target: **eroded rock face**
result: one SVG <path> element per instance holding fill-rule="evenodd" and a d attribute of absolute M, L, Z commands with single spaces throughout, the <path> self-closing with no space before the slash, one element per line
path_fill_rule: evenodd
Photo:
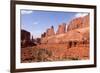
<path fill-rule="evenodd" d="M 71 42 L 74 43 L 72 42 L 79 43 L 80 43 L 84 41 L 90 41 L 89 40 L 89 27 L 85 27 L 87 28 L 77 29 L 73 30 L 65 33 L 56 35 L 43 38 L 42 37 L 41 43 L 46 44 L 66 44 L 66 45 Z M 88 42 L 88 43 L 89 43 L 90 42 Z M 71 45 L 72 45 L 72 44 L 71 43 Z M 79 44 L 77 44 L 77 45 L 78 45 Z"/>
<path fill-rule="evenodd" d="M 80 17 L 80 18 L 73 19 L 69 24 L 67 30 L 68 31 L 80 28 L 84 27 L 82 26 L 83 22 L 83 18 Z"/>
<path fill-rule="evenodd" d="M 66 24 L 64 23 L 60 25 L 59 24 L 58 29 L 56 34 L 61 34 L 66 32 Z"/>
<path fill-rule="evenodd" d="M 83 27 L 89 27 L 89 23 L 90 25 L 89 21 L 90 23 L 89 15 L 88 15 L 84 17 L 83 20 Z"/>
<path fill-rule="evenodd" d="M 68 26 L 67 31 L 68 31 L 80 28 L 88 27 L 89 25 L 89 15 L 86 16 L 77 18 L 76 18 L 71 21 Z"/>

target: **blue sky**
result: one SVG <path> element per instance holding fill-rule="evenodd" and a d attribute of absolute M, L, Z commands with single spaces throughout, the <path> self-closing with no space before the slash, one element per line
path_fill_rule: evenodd
<path fill-rule="evenodd" d="M 78 17 L 86 15 L 86 13 L 82 13 L 72 12 L 62 12 L 50 11 L 46 11 L 32 10 L 26 10 L 22 9 L 20 13 L 21 13 L 21 29 L 24 29 L 30 32 L 32 33 L 30 34 L 32 34 L 34 38 L 40 37 L 41 34 L 47 30 L 45 29 L 52 27 L 50 26 L 54 26 L 54 29 L 56 33 L 59 24 L 63 23 L 67 23 L 73 19 L 74 17 Z"/>

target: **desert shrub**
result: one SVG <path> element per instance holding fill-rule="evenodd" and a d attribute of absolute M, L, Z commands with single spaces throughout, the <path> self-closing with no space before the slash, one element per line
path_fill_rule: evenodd
<path fill-rule="evenodd" d="M 32 55 L 33 61 L 39 62 L 44 61 L 49 61 L 48 58 L 51 57 L 52 53 L 52 52 L 46 49 L 42 49 L 38 48 L 40 49 L 33 49 Z"/>
<path fill-rule="evenodd" d="M 79 60 L 79 58 L 75 57 L 73 57 L 69 59 L 73 60 Z"/>
<path fill-rule="evenodd" d="M 65 56 L 61 56 L 63 57 L 59 60 L 79 60 L 79 59 L 78 55 L 77 57 L 72 57 L 64 55 Z"/>

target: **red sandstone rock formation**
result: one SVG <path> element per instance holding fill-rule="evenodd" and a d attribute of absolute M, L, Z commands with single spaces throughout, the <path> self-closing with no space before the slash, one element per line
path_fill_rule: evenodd
<path fill-rule="evenodd" d="M 25 30 L 21 30 L 21 47 L 25 47 L 29 45 L 30 39 L 30 32 L 29 32 Z"/>
<path fill-rule="evenodd" d="M 78 42 L 82 42 L 84 38 L 84 40 L 89 40 L 89 27 L 85 27 L 87 28 L 76 29 L 65 33 L 56 35 L 43 38 L 42 37 L 41 43 L 50 44 L 58 44 L 56 43 L 61 44 L 67 43 L 66 44 L 70 41 L 73 42 L 73 41 Z"/>
<path fill-rule="evenodd" d="M 89 23 L 90 25 L 89 21 L 90 23 L 89 15 L 88 15 L 84 17 L 83 20 L 83 27 L 89 27 Z"/>
<path fill-rule="evenodd" d="M 61 34 L 66 32 L 66 24 L 64 23 L 60 25 L 59 24 L 58 29 L 56 34 Z"/>
<path fill-rule="evenodd" d="M 66 24 L 59 25 L 58 30 L 56 35 L 54 35 L 47 37 L 42 38 L 41 43 L 50 44 L 63 44 L 63 43 L 67 45 L 72 44 L 72 46 L 74 41 L 74 44 L 78 44 L 77 45 L 83 42 L 84 43 L 85 42 L 89 44 L 89 29 L 90 31 L 89 26 L 89 16 L 89 15 L 82 18 L 80 17 L 75 19 L 71 21 L 69 25 L 67 30 L 69 31 L 65 32 L 66 28 Z M 51 29 L 47 30 L 50 31 L 50 30 Z"/>
<path fill-rule="evenodd" d="M 54 27 L 52 25 L 51 28 L 47 29 L 46 36 L 51 36 L 55 34 L 54 29 Z"/>
<path fill-rule="evenodd" d="M 45 32 L 41 35 L 41 39 L 42 38 L 46 37 L 46 32 Z"/>
<path fill-rule="evenodd" d="M 73 19 L 69 24 L 67 30 L 68 31 L 80 28 L 82 28 L 83 20 L 81 17 L 79 18 Z"/>
<path fill-rule="evenodd" d="M 89 26 L 89 15 L 86 16 L 77 18 L 76 18 L 71 21 L 68 26 L 67 31 L 68 31 L 80 28 L 87 27 Z"/>

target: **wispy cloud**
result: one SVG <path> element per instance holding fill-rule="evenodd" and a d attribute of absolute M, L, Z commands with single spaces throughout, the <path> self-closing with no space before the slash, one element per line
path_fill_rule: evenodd
<path fill-rule="evenodd" d="M 38 22 L 33 22 L 34 25 L 38 24 Z"/>
<path fill-rule="evenodd" d="M 30 14 L 34 11 L 31 10 L 21 10 L 21 14 Z"/>
<path fill-rule="evenodd" d="M 83 17 L 89 14 L 87 13 L 78 13 L 74 16 L 75 18 L 79 17 Z"/>

